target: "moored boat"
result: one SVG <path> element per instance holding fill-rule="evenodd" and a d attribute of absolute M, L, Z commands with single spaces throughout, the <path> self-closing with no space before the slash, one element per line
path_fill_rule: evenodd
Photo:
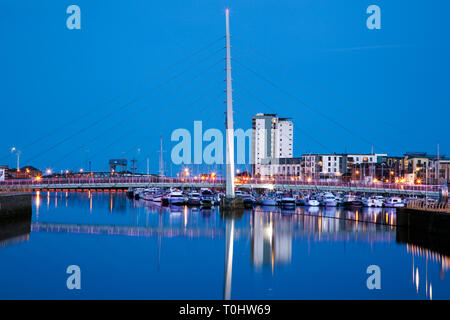
<path fill-rule="evenodd" d="M 201 198 L 200 193 L 196 192 L 192 192 L 188 194 L 188 197 L 187 204 L 191 206 L 197 206 L 201 204 Z"/>
<path fill-rule="evenodd" d="M 344 197 L 343 204 L 344 207 L 363 207 L 363 203 L 361 199 L 360 199 L 355 195 L 349 194 Z"/>
<path fill-rule="evenodd" d="M 182 192 L 178 190 L 173 190 L 169 193 L 168 197 L 168 201 L 170 205 L 183 205 L 185 202 L 185 200 Z"/>
<path fill-rule="evenodd" d="M 210 207 L 214 205 L 214 195 L 212 191 L 210 189 L 206 188 L 202 188 L 200 192 L 200 200 L 201 206 L 206 207 Z"/>
<path fill-rule="evenodd" d="M 292 195 L 288 194 L 283 194 L 285 195 L 281 196 L 279 203 L 281 206 L 288 207 L 295 207 L 296 203 L 296 200 Z"/>
<path fill-rule="evenodd" d="M 386 207 L 391 208 L 403 207 L 406 205 L 400 197 L 388 197 L 390 198 L 386 199 L 385 204 Z"/>
<path fill-rule="evenodd" d="M 335 196 L 331 193 L 327 193 L 323 196 L 322 201 L 322 205 L 326 206 L 327 207 L 335 207 L 339 204 L 338 203 Z"/>
<path fill-rule="evenodd" d="M 260 204 L 263 206 L 276 206 L 277 204 L 276 200 L 274 198 L 268 197 L 263 197 L 261 200 Z"/>

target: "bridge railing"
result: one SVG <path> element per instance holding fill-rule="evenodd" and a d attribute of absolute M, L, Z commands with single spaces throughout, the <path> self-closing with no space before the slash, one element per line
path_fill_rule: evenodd
<path fill-rule="evenodd" d="M 0 182 L 0 187 L 38 185 L 88 185 L 111 184 L 142 184 L 151 183 L 194 184 L 223 185 L 226 181 L 221 178 L 212 178 L 200 179 L 197 177 L 187 177 L 181 178 L 146 176 L 148 177 L 99 177 L 49 178 L 43 177 L 39 179 L 34 178 L 30 179 L 11 179 Z M 295 178 L 237 178 L 237 185 L 253 184 L 254 185 L 262 184 L 269 185 L 280 185 L 309 186 L 313 189 L 316 187 L 327 187 L 363 189 L 374 189 L 401 190 L 425 192 L 438 192 L 440 187 L 436 185 L 406 184 L 378 182 L 350 182 L 334 181 L 312 180 L 303 180 Z"/>

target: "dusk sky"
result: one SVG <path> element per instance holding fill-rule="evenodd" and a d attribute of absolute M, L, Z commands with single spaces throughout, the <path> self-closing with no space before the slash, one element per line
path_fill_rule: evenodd
<path fill-rule="evenodd" d="M 0 5 L 0 92 L 1 120 L 0 163 L 15 167 L 15 155 L 10 152 L 12 146 L 21 151 L 21 165 L 32 165 L 41 169 L 60 170 L 86 168 L 89 159 L 94 170 L 106 170 L 109 158 L 137 158 L 139 171 L 145 171 L 148 156 L 152 173 L 158 171 L 159 135 L 163 135 L 166 167 L 170 166 L 170 152 L 175 143 L 170 141 L 171 132 L 179 127 L 193 131 L 193 120 L 203 120 L 203 129 L 216 128 L 224 130 L 225 90 L 225 9 L 230 7 L 235 128 L 250 129 L 252 115 L 261 112 L 294 118 L 294 154 L 338 152 L 369 153 L 373 144 L 375 152 L 401 155 L 408 151 L 424 151 L 435 154 L 439 142 L 441 154 L 450 155 L 449 127 L 450 23 L 448 16 L 450 2 L 445 0 L 421 1 L 399 0 L 393 1 L 371 0 L 222 1 L 202 0 L 195 1 L 97 0 L 45 1 L 1 0 Z M 367 7 L 373 3 L 381 7 L 381 30 L 370 30 L 366 27 Z M 81 7 L 81 30 L 68 30 L 66 9 L 71 3 Z"/>

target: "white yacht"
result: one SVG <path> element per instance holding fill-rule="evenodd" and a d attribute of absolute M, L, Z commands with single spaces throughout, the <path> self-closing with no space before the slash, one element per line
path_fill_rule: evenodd
<path fill-rule="evenodd" d="M 193 205 L 193 206 L 202 204 L 201 203 L 201 198 L 200 193 L 193 191 L 188 194 L 188 205 Z"/>
<path fill-rule="evenodd" d="M 313 198 L 309 199 L 308 199 L 305 204 L 307 206 L 311 206 L 316 207 L 320 205 L 320 202 L 317 200 Z"/>
<path fill-rule="evenodd" d="M 210 189 L 206 188 L 202 188 L 200 192 L 201 204 L 204 207 L 210 207 L 214 205 L 214 195 L 212 191 Z"/>
<path fill-rule="evenodd" d="M 391 208 L 404 207 L 405 205 L 403 201 L 400 197 L 391 197 L 386 200 L 385 205 L 386 207 Z"/>
<path fill-rule="evenodd" d="M 331 207 L 335 207 L 338 205 L 338 201 L 337 201 L 335 196 L 331 193 L 325 193 L 322 199 L 322 203 L 324 206 Z"/>
<path fill-rule="evenodd" d="M 169 204 L 174 205 L 181 205 L 185 203 L 185 201 L 184 196 L 182 192 L 178 190 L 172 190 L 169 194 L 168 196 L 168 200 Z"/>
<path fill-rule="evenodd" d="M 383 201 L 380 199 L 376 197 L 370 197 L 368 198 L 364 198 L 363 201 L 365 207 L 382 207 L 383 205 Z"/>
<path fill-rule="evenodd" d="M 287 206 L 291 207 L 296 205 L 296 200 L 292 195 L 288 194 L 284 194 L 280 199 L 280 205 L 283 206 Z"/>
<path fill-rule="evenodd" d="M 153 197 L 152 192 L 153 194 L 153 190 L 149 189 L 144 189 L 140 194 L 140 198 L 147 201 L 151 201 Z"/>

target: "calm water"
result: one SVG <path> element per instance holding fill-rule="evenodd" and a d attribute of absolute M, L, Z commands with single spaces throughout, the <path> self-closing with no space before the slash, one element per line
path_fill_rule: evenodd
<path fill-rule="evenodd" d="M 31 232 L 18 231 L 16 236 L 0 240 L 0 298 L 125 299 L 223 299 L 225 290 L 231 291 L 231 299 L 450 299 L 449 258 L 433 248 L 404 243 L 395 227 L 395 209 L 369 209 L 350 211 L 333 208 L 298 208 L 292 211 L 260 207 L 246 211 L 241 217 L 223 218 L 217 209 L 210 210 L 190 209 L 186 207 L 160 207 L 144 201 L 126 199 L 125 194 L 91 193 L 41 193 L 34 196 Z M 81 290 L 67 290 L 66 285 L 66 267 L 77 264 L 81 269 Z M 368 290 L 366 284 L 368 276 L 366 270 L 369 265 L 378 265 L 381 269 L 381 290 Z M 233 238 L 232 250 L 226 250 L 226 236 Z M 232 264 L 226 267 L 225 260 L 226 253 L 232 253 Z M 226 284 L 226 275 L 231 279 L 231 285 Z"/>

